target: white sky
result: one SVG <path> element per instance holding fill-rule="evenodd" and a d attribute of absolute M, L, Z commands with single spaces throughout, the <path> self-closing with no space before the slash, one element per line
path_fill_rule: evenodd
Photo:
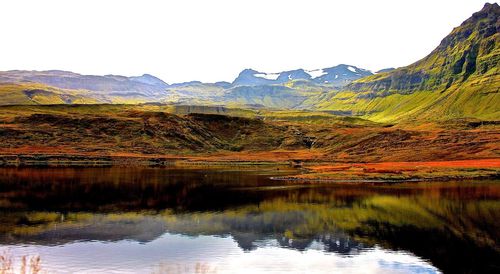
<path fill-rule="evenodd" d="M 301 68 L 308 69 L 323 68 L 345 63 L 372 70 L 407 65 L 427 55 L 456 26 L 483 7 L 485 0 L 248 0 L 180 0 L 174 1 L 156 0 L 0 0 L 0 24 L 2 39 L 0 43 L 0 70 L 23 69 L 35 70 L 60 69 L 86 74 L 119 74 L 128 76 L 149 73 L 159 77 L 169 83 L 193 80 L 212 82 L 221 80 L 232 81 L 243 68 L 253 68 L 261 71 L 272 72 Z"/>

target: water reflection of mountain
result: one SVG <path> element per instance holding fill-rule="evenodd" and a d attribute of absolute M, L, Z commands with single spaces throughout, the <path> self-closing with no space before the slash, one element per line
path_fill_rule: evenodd
<path fill-rule="evenodd" d="M 303 251 L 312 246 L 323 251 L 327 252 L 331 252 L 344 255 L 354 255 L 359 254 L 360 251 L 371 246 L 362 243 L 354 240 L 349 236 L 342 233 L 334 233 L 330 234 L 319 235 L 313 239 L 301 239 L 291 240 L 284 237 L 277 239 L 281 246 L 292 248 Z"/>
<path fill-rule="evenodd" d="M 37 229 L 32 227 L 32 230 L 27 229 L 26 233 L 16 234 L 18 233 L 5 233 L 0 236 L 0 244 L 26 244 L 26 243 L 51 246 L 83 241 L 99 241 L 114 242 L 124 240 L 130 240 L 144 243 L 153 241 L 165 233 L 166 233 L 166 227 L 164 221 L 160 219 L 152 217 L 145 217 L 138 220 L 119 220 L 113 221 L 107 220 L 101 216 L 96 216 L 96 219 L 73 223 L 73 221 L 52 224 L 48 229 Z"/>
<path fill-rule="evenodd" d="M 257 234 L 253 229 L 259 225 L 255 224 L 244 229 L 231 227 L 222 228 L 219 224 L 220 230 L 214 230 L 209 233 L 201 231 L 197 233 L 181 228 L 158 216 L 145 216 L 137 218 L 118 220 L 114 217 L 106 216 L 94 216 L 94 220 L 77 224 L 65 223 L 54 224 L 52 228 L 24 234 L 7 233 L 0 235 L 0 244 L 26 244 L 26 243 L 51 246 L 83 241 L 102 241 L 111 242 L 129 240 L 146 243 L 157 239 L 166 233 L 183 235 L 189 237 L 195 237 L 201 235 L 210 235 L 224 237 L 231 236 L 241 249 L 247 251 L 254 250 L 260 247 L 262 243 L 275 242 L 278 246 L 303 251 L 314 245 L 314 248 L 327 252 L 334 252 L 340 254 L 355 254 L 367 246 L 354 240 L 349 236 L 341 232 L 334 232 L 315 235 L 303 238 L 289 238 L 285 234 L 276 232 L 276 226 L 259 227 Z M 183 225 L 190 226 L 185 220 Z M 205 224 L 210 226 L 216 224 Z M 196 222 L 194 219 L 189 221 Z"/>
<path fill-rule="evenodd" d="M 346 255 L 356 254 L 364 248 L 378 245 L 388 249 L 408 251 L 430 261 L 444 272 L 495 272 L 500 266 L 500 249 L 498 245 L 500 234 L 500 184 L 493 182 L 475 183 L 457 182 L 386 185 L 369 185 L 345 184 L 319 186 L 315 185 L 295 185 L 288 182 L 274 182 L 254 173 L 189 170 L 185 171 L 151 170 L 128 171 L 107 169 L 67 169 L 56 170 L 51 178 L 50 171 L 31 169 L 18 171 L 12 170 L 0 170 L 0 244 L 29 243 L 52 245 L 78 241 L 111 241 L 129 240 L 147 243 L 169 233 L 195 237 L 199 235 L 231 236 L 243 250 L 252 250 L 273 241 L 277 246 L 299 250 L 314 248 Z"/>

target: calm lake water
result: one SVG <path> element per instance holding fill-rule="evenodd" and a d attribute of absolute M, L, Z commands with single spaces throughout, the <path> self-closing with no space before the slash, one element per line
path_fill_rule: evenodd
<path fill-rule="evenodd" d="M 203 169 L 141 168 L 0 168 L 0 251 L 12 258 L 14 270 L 19 269 L 22 256 L 40 255 L 42 270 L 50 273 L 341 273 L 500 273 L 500 181 L 438 182 L 385 184 L 319 183 L 272 181 L 269 176 L 293 174 L 294 170 L 271 168 L 221 168 Z"/>

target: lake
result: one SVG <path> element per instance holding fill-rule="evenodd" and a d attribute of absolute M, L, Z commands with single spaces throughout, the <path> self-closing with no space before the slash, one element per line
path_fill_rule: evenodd
<path fill-rule="evenodd" d="M 10 261 L 12 270 L 20 269 L 23 256 L 39 256 L 42 272 L 52 273 L 353 273 L 500 273 L 500 180 L 447 182 L 367 183 L 326 183 L 270 180 L 272 176 L 291 175 L 299 171 L 286 167 L 220 167 L 215 168 L 202 167 L 180 168 L 140 168 L 124 167 L 102 168 L 0 168 L 0 250 Z"/>

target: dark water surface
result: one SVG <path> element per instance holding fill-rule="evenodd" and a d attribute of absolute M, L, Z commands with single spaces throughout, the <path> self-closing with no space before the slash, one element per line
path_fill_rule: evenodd
<path fill-rule="evenodd" d="M 43 270 L 49 273 L 345 273 L 500 273 L 500 181 L 438 182 L 386 184 L 316 183 L 273 181 L 270 176 L 293 174 L 294 170 L 271 168 L 221 168 L 200 169 L 142 168 L 0 168 L 0 251 L 11 257 L 15 268 L 19 267 L 20 256 L 41 256 Z"/>

